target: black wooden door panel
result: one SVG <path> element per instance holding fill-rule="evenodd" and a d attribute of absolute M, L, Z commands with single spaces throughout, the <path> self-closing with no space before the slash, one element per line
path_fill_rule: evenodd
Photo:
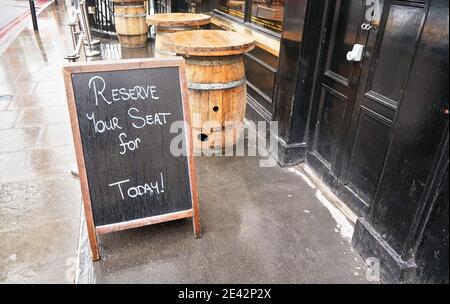
<path fill-rule="evenodd" d="M 400 1 L 386 1 L 378 35 L 373 34 L 369 38 L 366 48 L 367 56 L 364 61 L 363 70 L 354 109 L 353 119 L 347 140 L 347 151 L 343 153 L 343 164 L 341 182 L 358 195 L 362 204 L 369 206 L 370 202 L 374 197 L 381 174 L 389 144 L 398 106 L 402 102 L 405 85 L 420 36 L 426 10 L 423 3 Z"/>
<path fill-rule="evenodd" d="M 373 1 L 341 0 L 343 1 L 328 1 L 328 6 L 320 72 L 315 102 L 318 106 L 313 143 L 308 159 L 310 163 L 333 189 L 339 192 L 342 198 L 349 202 L 353 209 L 360 214 L 368 211 L 380 186 L 380 180 L 386 167 L 386 160 L 398 119 L 400 107 L 408 107 L 410 101 L 405 99 L 406 84 L 411 76 L 411 68 L 414 61 L 424 25 L 428 7 L 426 1 L 388 0 L 375 1 L 379 3 L 378 13 L 368 19 L 368 4 Z M 361 62 L 347 62 L 346 54 L 356 43 L 365 45 L 364 56 Z"/>
<path fill-rule="evenodd" d="M 414 60 L 409 74 L 397 115 L 396 124 L 376 196 L 371 207 L 370 221 L 373 227 L 381 234 L 386 236 L 386 240 L 394 250 L 402 254 L 404 259 L 410 258 L 410 252 L 417 227 L 416 218 L 419 208 L 427 198 L 429 185 L 436 170 L 435 163 L 437 153 L 443 145 L 448 147 L 448 114 L 444 110 L 448 109 L 449 91 L 449 34 L 448 19 L 449 1 L 433 0 L 418 43 L 416 47 Z"/>
<path fill-rule="evenodd" d="M 325 85 L 322 85 L 321 100 L 322 108 L 320 112 L 320 126 L 318 130 L 315 150 L 322 163 L 330 170 L 332 169 L 332 164 L 334 163 L 340 136 L 340 128 L 337 126 L 342 126 L 342 123 L 347 112 L 348 98 Z"/>
<path fill-rule="evenodd" d="M 359 29 L 361 25 L 365 10 L 365 6 L 364 1 L 358 1 L 344 0 L 342 1 L 331 1 L 335 2 L 332 22 L 328 27 L 328 31 L 331 31 L 328 43 L 328 50 L 323 81 L 329 84 L 335 89 L 339 91 L 346 90 L 338 85 L 342 85 L 347 88 L 352 84 L 352 80 L 359 78 L 358 70 L 355 71 L 353 64 L 347 61 L 346 56 L 348 51 L 352 50 L 354 44 L 358 43 L 358 39 Z M 351 89 L 345 93 L 352 94 Z"/>
<path fill-rule="evenodd" d="M 352 152 L 351 156 L 350 177 L 348 184 L 349 189 L 353 192 L 357 194 L 363 204 L 369 207 L 369 203 L 375 192 L 383 165 L 383 163 L 390 137 L 392 122 L 366 107 L 362 106 L 360 110 L 358 124 Z"/>
<path fill-rule="evenodd" d="M 353 49 L 354 44 L 365 43 L 366 35 L 361 30 L 366 7 L 364 1 L 340 0 L 336 1 L 328 1 L 326 33 L 324 39 L 325 57 L 322 62 L 320 81 L 319 110 L 313 150 L 313 154 L 330 173 L 337 176 L 339 172 L 340 155 L 338 151 L 342 149 L 342 140 L 348 131 L 360 74 L 359 65 L 348 61 L 346 57 L 347 53 Z"/>
<path fill-rule="evenodd" d="M 373 67 L 370 67 L 370 71 L 368 87 L 365 91 L 377 93 L 387 103 L 397 104 L 400 100 L 402 96 L 402 91 L 409 71 L 409 67 L 413 58 L 423 22 L 424 16 L 424 5 L 417 6 L 417 3 L 399 2 L 394 2 L 389 8 L 386 23 L 382 30 L 383 34 L 378 38 L 381 40 L 375 48 Z"/>

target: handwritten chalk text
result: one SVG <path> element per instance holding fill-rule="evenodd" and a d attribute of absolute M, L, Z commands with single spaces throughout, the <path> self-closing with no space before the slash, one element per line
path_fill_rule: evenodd
<path fill-rule="evenodd" d="M 121 196 L 122 200 L 123 200 L 127 197 L 131 198 L 135 198 L 139 196 L 150 195 L 148 196 L 164 193 L 164 181 L 162 172 L 161 172 L 159 181 L 150 182 L 130 187 L 124 186 L 131 181 L 129 179 L 123 180 L 109 184 L 108 187 L 112 187 L 116 186 Z"/>
<path fill-rule="evenodd" d="M 137 100 L 157 100 L 160 98 L 157 94 L 156 86 L 149 85 L 143 86 L 135 86 L 132 88 L 118 88 L 112 89 L 110 94 L 111 100 L 105 96 L 106 82 L 101 76 L 95 76 L 90 79 L 88 84 L 89 88 L 93 90 L 94 94 L 95 105 L 98 106 L 99 102 L 100 101 L 110 105 L 114 102 L 120 101 Z"/>
<path fill-rule="evenodd" d="M 142 116 L 137 116 L 140 111 L 136 108 L 133 107 L 128 110 L 128 115 L 133 119 L 132 126 L 139 129 L 143 128 L 147 125 L 163 125 L 167 124 L 166 116 L 170 116 L 172 114 L 170 113 L 157 113 L 149 114 Z"/>

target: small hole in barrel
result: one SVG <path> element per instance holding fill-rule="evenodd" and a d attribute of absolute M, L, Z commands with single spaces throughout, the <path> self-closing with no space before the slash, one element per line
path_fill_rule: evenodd
<path fill-rule="evenodd" d="M 208 139 L 208 135 L 207 135 L 203 133 L 202 133 L 198 135 L 198 139 L 202 142 L 206 142 Z"/>
<path fill-rule="evenodd" d="M 218 106 L 214 106 L 213 109 L 214 112 L 218 112 L 219 111 L 219 107 Z"/>

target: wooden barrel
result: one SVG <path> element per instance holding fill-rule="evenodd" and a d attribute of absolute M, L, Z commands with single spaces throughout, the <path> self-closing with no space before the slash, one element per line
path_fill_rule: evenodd
<path fill-rule="evenodd" d="M 186 74 L 191 121 L 191 128 L 193 136 L 193 145 L 196 150 L 207 151 L 221 149 L 235 145 L 239 139 L 242 131 L 246 107 L 246 83 L 243 54 L 253 49 L 255 40 L 249 36 L 237 33 L 217 30 L 197 30 L 169 34 L 163 42 L 164 49 L 185 56 Z"/>
<path fill-rule="evenodd" d="M 188 80 L 188 93 L 190 109 L 194 148 L 198 150 L 215 150 L 235 145 L 239 138 L 243 127 L 243 123 L 246 107 L 246 85 L 243 55 L 237 55 L 235 56 L 213 57 L 188 57 L 185 59 L 186 67 L 186 76 Z"/>
<path fill-rule="evenodd" d="M 145 20 L 146 13 L 143 1 L 135 0 L 114 0 L 114 14 L 116 31 L 121 45 L 122 47 L 133 48 L 145 47 L 147 44 L 147 39 L 148 27 Z"/>

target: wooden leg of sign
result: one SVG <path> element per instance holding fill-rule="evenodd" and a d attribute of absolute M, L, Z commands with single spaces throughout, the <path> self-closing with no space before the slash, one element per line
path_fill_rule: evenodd
<path fill-rule="evenodd" d="M 192 201 L 193 209 L 192 207 L 193 213 L 192 217 L 193 221 L 193 227 L 195 238 L 201 238 L 202 235 L 201 228 L 200 218 L 199 211 L 198 192 L 196 187 L 194 187 L 193 190 L 193 197 Z"/>
<path fill-rule="evenodd" d="M 191 175 L 191 180 L 194 181 L 191 191 L 192 191 L 192 209 L 193 213 L 192 215 L 193 223 L 193 227 L 195 238 L 201 238 L 202 235 L 201 228 L 200 220 L 199 209 L 198 192 L 196 184 L 196 177 L 195 175 Z"/>
<path fill-rule="evenodd" d="M 90 227 L 90 225 L 87 225 L 88 234 L 91 251 L 91 256 L 92 260 L 96 261 L 100 259 L 100 255 L 98 245 L 97 238 L 96 234 L 95 227 Z"/>
<path fill-rule="evenodd" d="M 89 235 L 89 239 L 91 250 L 91 254 L 92 260 L 96 261 L 100 259 L 100 255 L 97 240 L 97 238 L 94 231 L 94 235 L 92 237 L 90 232 Z"/>
<path fill-rule="evenodd" d="M 100 259 L 100 255 L 98 245 L 96 229 L 93 220 L 93 216 L 92 211 L 89 205 L 85 204 L 84 203 L 85 216 L 88 235 L 91 251 L 91 259 L 95 261 Z"/>
<path fill-rule="evenodd" d="M 201 238 L 202 234 L 201 229 L 200 219 L 198 210 L 195 210 L 194 208 L 193 219 L 193 227 L 195 238 Z"/>

